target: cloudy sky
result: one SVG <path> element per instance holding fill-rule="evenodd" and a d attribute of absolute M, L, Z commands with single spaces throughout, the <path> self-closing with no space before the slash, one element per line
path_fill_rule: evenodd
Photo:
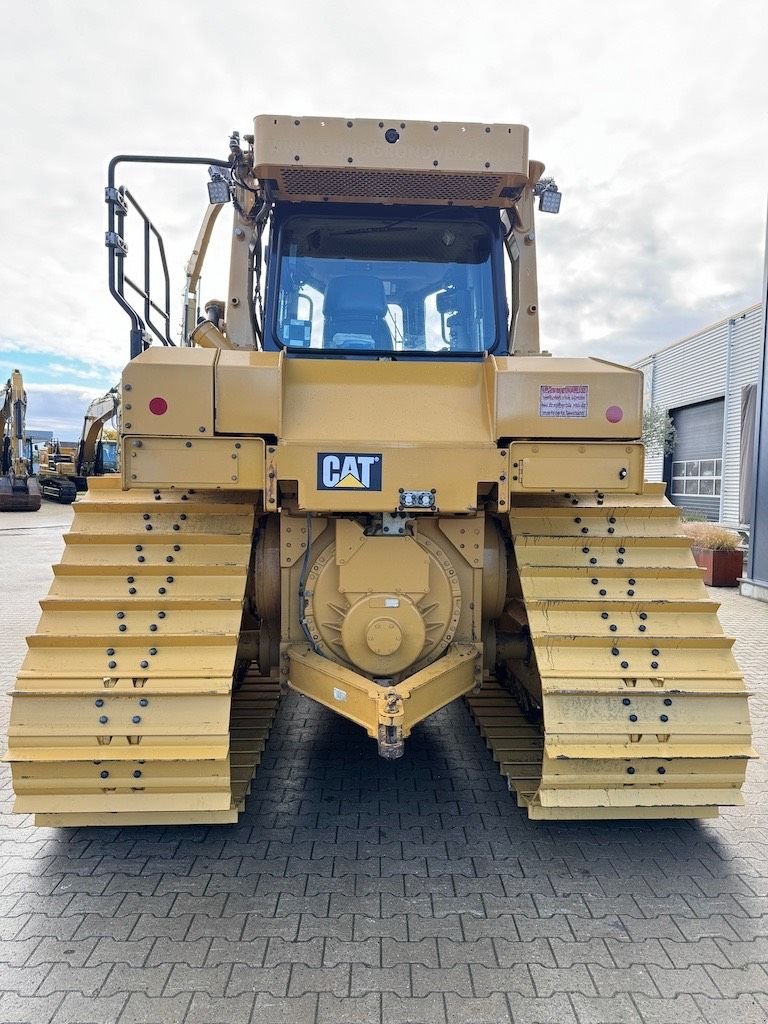
<path fill-rule="evenodd" d="M 128 0 L 123 5 L 92 0 L 25 0 L 3 24 L 0 52 L 3 158 L 0 164 L 0 374 L 21 367 L 30 397 L 28 426 L 52 429 L 63 438 L 77 435 L 85 403 L 114 384 L 127 357 L 129 320 L 107 295 L 104 189 L 108 159 L 121 151 L 226 157 L 229 131 L 249 132 L 255 113 L 517 122 L 531 127 L 531 155 L 544 161 L 565 195 L 559 217 L 539 217 L 540 301 L 544 346 L 559 355 L 596 355 L 627 362 L 760 300 L 768 181 L 768 9 L 763 0 L 548 0 L 539 4 L 508 0 L 282 0 L 277 4 L 254 0 Z M 204 171 L 125 169 L 120 180 L 139 196 L 166 238 L 173 283 L 175 331 L 184 269 L 206 201 Z"/>

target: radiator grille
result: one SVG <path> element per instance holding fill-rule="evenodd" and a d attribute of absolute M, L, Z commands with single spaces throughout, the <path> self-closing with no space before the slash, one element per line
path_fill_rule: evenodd
<path fill-rule="evenodd" d="M 388 171 L 374 170 L 285 167 L 281 171 L 280 190 L 287 195 L 402 199 L 400 200 L 486 202 L 500 197 L 501 190 L 505 183 L 505 176 L 489 174 Z"/>

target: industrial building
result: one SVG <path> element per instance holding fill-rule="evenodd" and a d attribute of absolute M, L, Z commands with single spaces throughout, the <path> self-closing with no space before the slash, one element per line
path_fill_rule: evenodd
<path fill-rule="evenodd" d="M 647 455 L 646 479 L 666 482 L 668 496 L 673 503 L 690 512 L 733 527 L 748 525 L 752 469 L 755 405 L 762 347 L 762 305 L 756 304 L 653 353 L 634 364 L 645 376 L 645 406 L 654 406 L 668 412 L 676 428 L 673 452 Z"/>

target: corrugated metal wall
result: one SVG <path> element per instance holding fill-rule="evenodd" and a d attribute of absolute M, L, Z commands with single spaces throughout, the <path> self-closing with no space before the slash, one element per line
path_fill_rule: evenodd
<path fill-rule="evenodd" d="M 722 521 L 731 525 L 739 524 L 740 441 L 742 388 L 758 380 L 761 343 L 761 305 L 755 305 L 727 320 L 717 323 L 634 364 L 645 373 L 645 402 L 668 410 L 725 397 L 725 443 L 724 447 Z M 662 455 L 647 457 L 646 476 L 650 481 L 663 480 L 664 460 Z M 730 320 L 731 357 L 729 373 L 727 365 Z M 730 379 L 726 396 L 726 375 Z"/>

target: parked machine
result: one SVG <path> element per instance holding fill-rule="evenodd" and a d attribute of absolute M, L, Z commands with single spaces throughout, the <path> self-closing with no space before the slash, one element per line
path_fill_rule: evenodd
<path fill-rule="evenodd" d="M 4 387 L 0 401 L 0 437 L 2 441 L 0 484 L 0 511 L 38 511 L 42 505 L 38 480 L 32 475 L 30 462 L 27 456 L 26 417 L 27 398 L 21 373 L 15 368 Z"/>
<path fill-rule="evenodd" d="M 539 352 L 534 207 L 556 213 L 561 194 L 528 153 L 528 130 L 521 126 L 257 116 L 253 135 L 231 137 L 229 159 L 119 157 L 111 162 L 107 192 L 111 292 L 131 319 L 131 358 L 122 377 L 122 480 L 98 478 L 80 503 L 13 698 L 8 744 L 18 811 L 34 812 L 39 823 L 65 825 L 235 821 L 263 749 L 280 694 L 290 687 L 359 724 L 386 758 L 398 758 L 417 723 L 462 695 L 522 807 L 536 819 L 705 817 L 741 800 L 740 789 L 752 750 L 744 683 L 664 488 L 643 482 L 641 373 L 601 359 L 553 358 Z M 185 322 L 179 345 L 169 336 L 168 272 L 165 303 L 149 296 L 150 251 L 166 263 L 159 233 L 127 188 L 115 185 L 118 164 L 209 163 L 209 205 L 187 271 Z M 233 212 L 228 296 L 201 306 L 198 282 L 215 218 L 225 206 Z M 126 226 L 137 217 L 144 244 L 145 282 L 127 274 Z"/>
<path fill-rule="evenodd" d="M 119 386 L 114 386 L 102 396 L 93 400 L 86 411 L 76 461 L 76 483 L 79 490 L 86 490 L 88 477 L 119 473 L 119 437 L 117 429 L 120 409 Z"/>
<path fill-rule="evenodd" d="M 85 414 L 79 443 L 67 445 L 56 440 L 40 450 L 40 468 L 39 473 L 43 496 L 51 500 L 67 504 L 75 501 L 78 492 L 87 490 L 89 477 L 119 473 L 119 437 L 116 427 L 119 416 L 120 405 L 119 388 L 115 386 L 89 404 Z"/>
<path fill-rule="evenodd" d="M 40 447 L 38 454 L 38 477 L 42 495 L 45 499 L 62 504 L 70 504 L 76 500 L 78 489 L 75 481 L 77 449 L 75 445 L 53 440 Z"/>

